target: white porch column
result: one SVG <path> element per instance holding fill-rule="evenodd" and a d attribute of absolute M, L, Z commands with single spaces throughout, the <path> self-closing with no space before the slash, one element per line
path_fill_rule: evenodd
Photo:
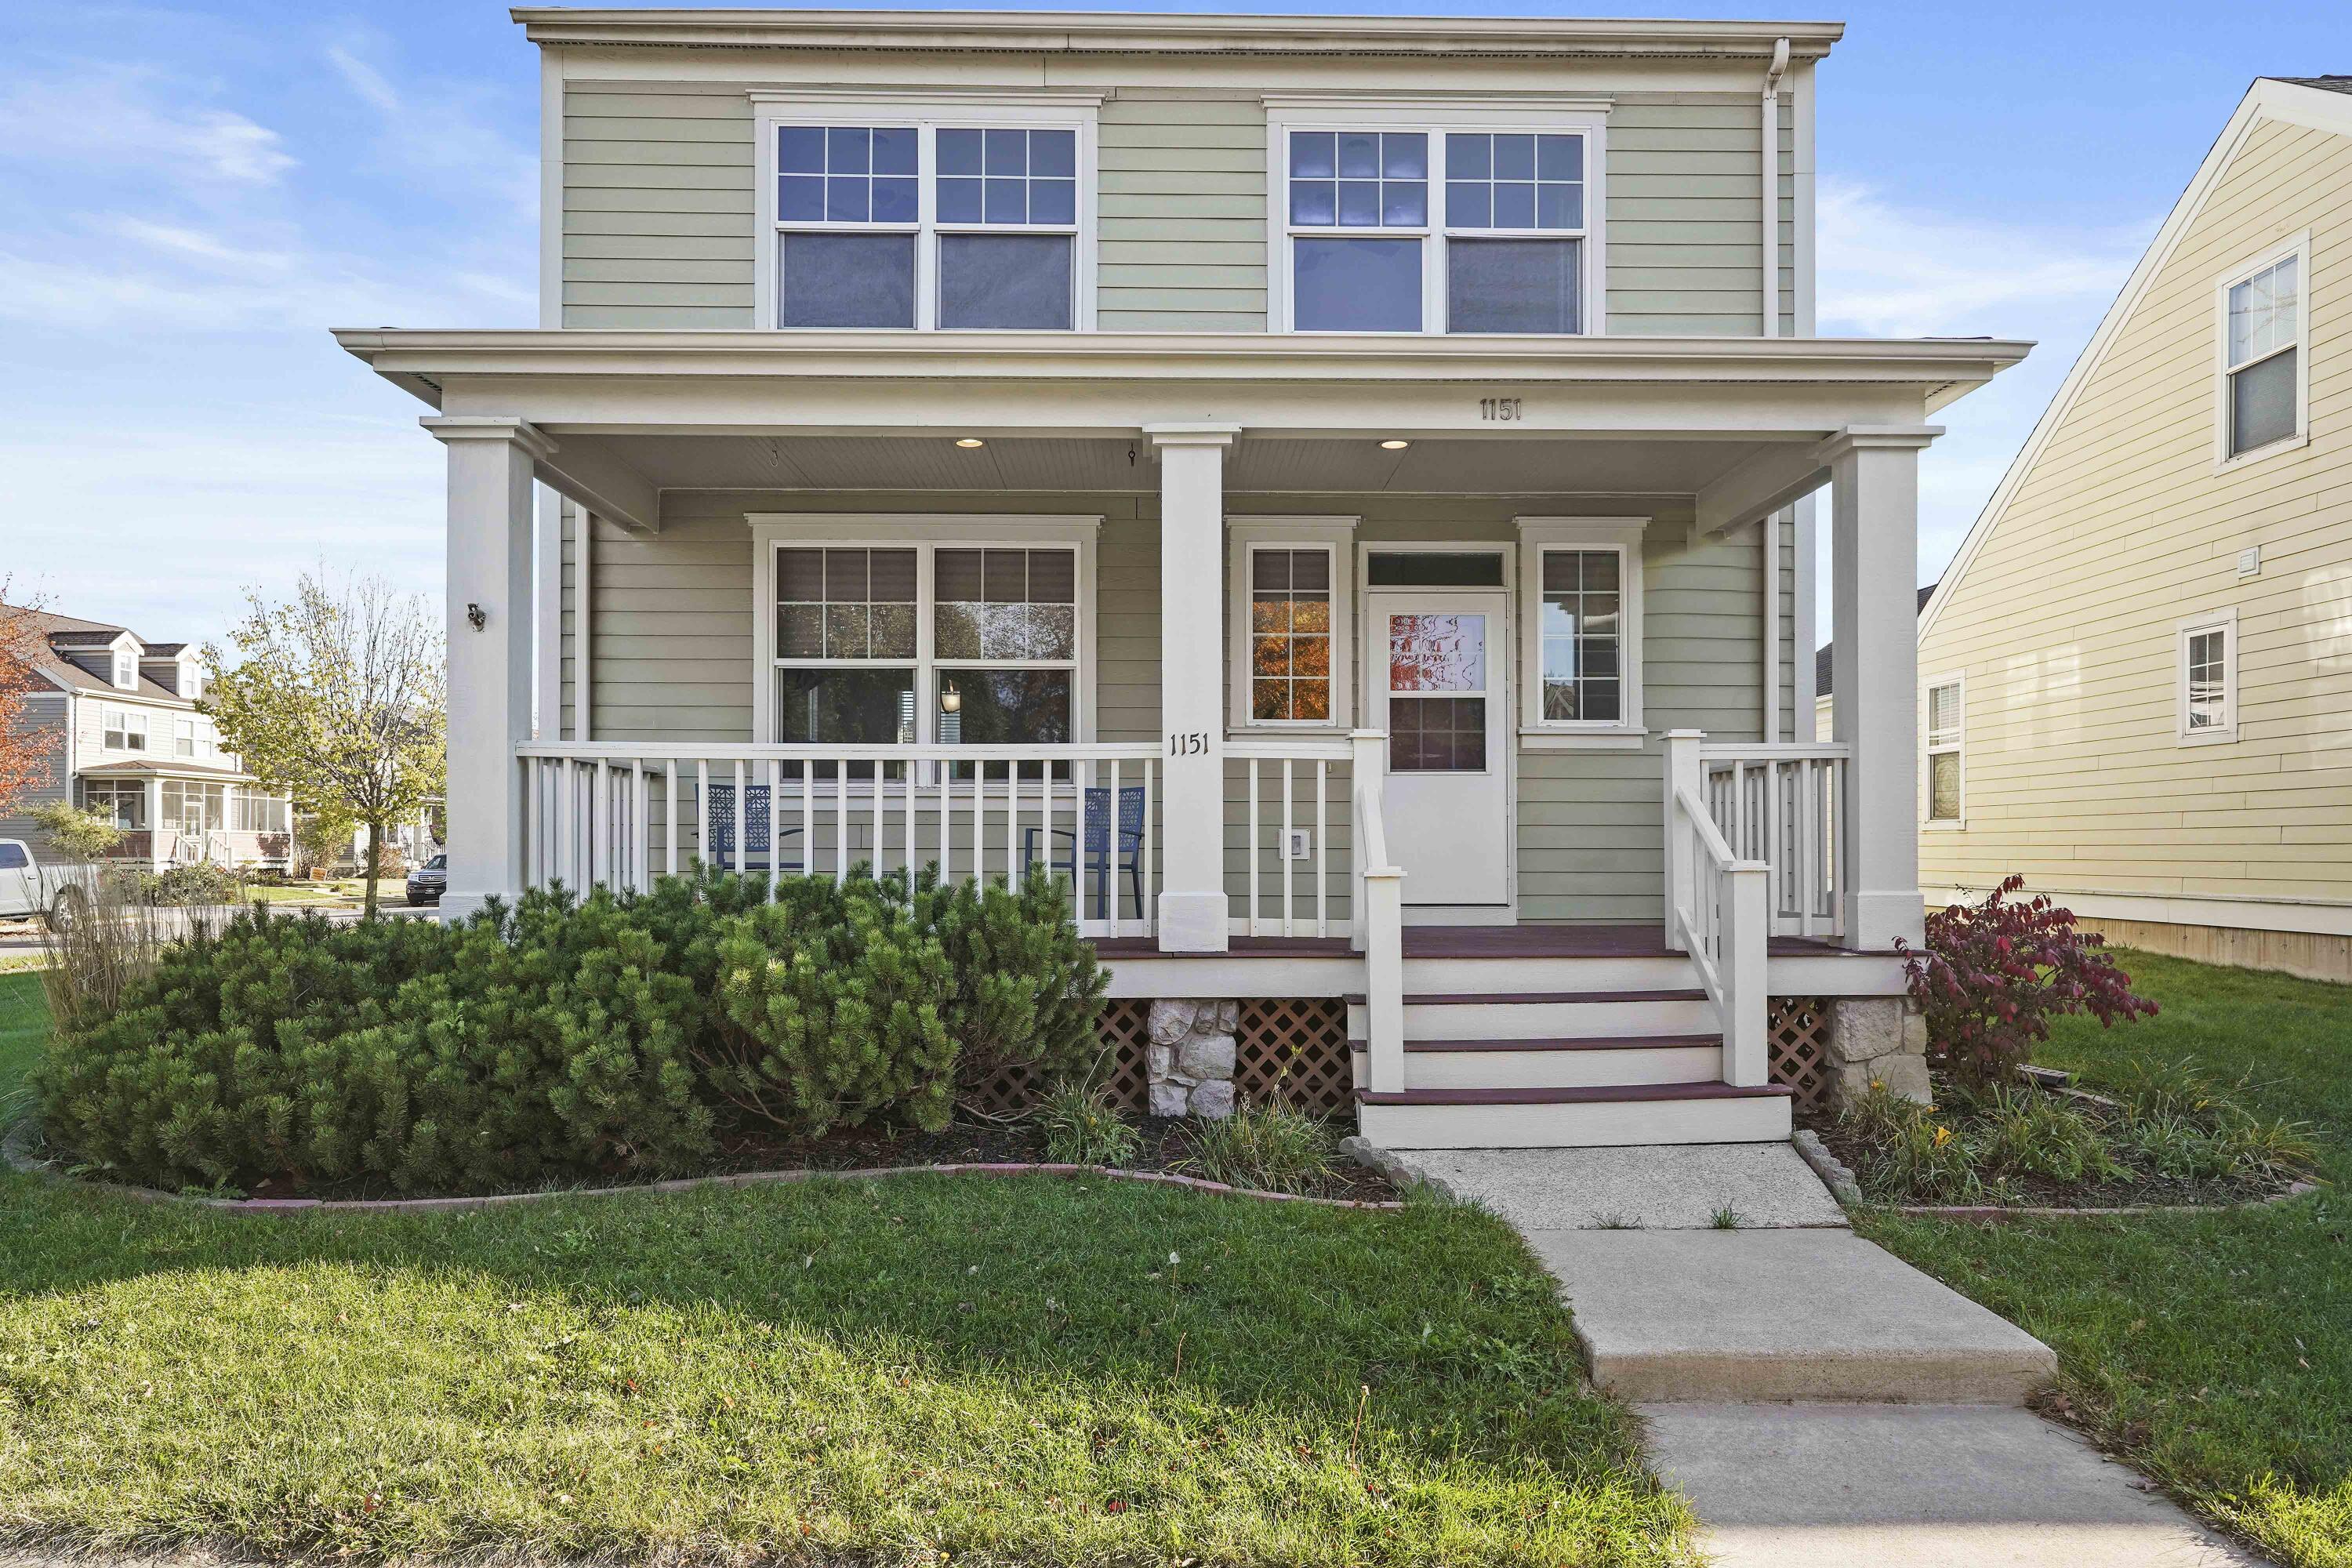
<path fill-rule="evenodd" d="M 554 444 L 520 418 L 494 416 L 432 416 L 420 422 L 448 448 L 448 498 L 446 553 L 448 883 L 442 907 L 445 919 L 463 918 L 490 895 L 511 897 L 522 888 L 523 787 L 514 748 L 531 735 L 533 479 L 535 461 L 554 452 Z"/>
<path fill-rule="evenodd" d="M 1216 952 L 1228 949 L 1228 910 L 1223 880 L 1223 458 L 1239 426 L 1212 424 L 1166 424 L 1143 426 L 1160 458 L 1161 696 L 1164 777 L 1160 839 L 1163 878 L 1158 902 L 1158 942 L 1163 952 Z"/>
<path fill-rule="evenodd" d="M 1923 940 L 1924 908 L 1917 875 L 1916 608 L 1917 457 L 1941 428 L 1923 426 L 1851 426 L 1821 448 L 1832 476 L 1833 662 L 1833 738 L 1850 748 L 1843 810 L 1845 858 L 1842 878 L 1845 946 L 1884 951 L 1898 937 L 1916 947 Z"/>

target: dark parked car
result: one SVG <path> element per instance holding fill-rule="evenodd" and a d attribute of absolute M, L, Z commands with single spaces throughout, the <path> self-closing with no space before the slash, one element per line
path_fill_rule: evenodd
<path fill-rule="evenodd" d="M 408 903 L 412 906 L 437 906 L 446 889 L 446 854 L 436 854 L 422 866 L 412 870 L 406 879 L 405 890 Z"/>

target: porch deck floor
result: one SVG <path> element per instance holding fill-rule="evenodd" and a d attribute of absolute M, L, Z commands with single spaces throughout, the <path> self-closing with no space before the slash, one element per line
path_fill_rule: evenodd
<path fill-rule="evenodd" d="M 1649 924 L 1522 923 L 1514 925 L 1407 925 L 1402 931 L 1402 953 L 1407 958 L 1546 958 L 1671 956 L 1658 927 Z M 1234 936 L 1225 956 L 1245 958 L 1345 957 L 1352 952 L 1349 937 Z M 1782 935 L 1770 938 L 1768 952 L 1776 956 L 1859 956 L 1853 952 L 1822 940 Z M 1150 937 L 1091 937 L 1097 954 L 1105 959 L 1164 956 Z"/>

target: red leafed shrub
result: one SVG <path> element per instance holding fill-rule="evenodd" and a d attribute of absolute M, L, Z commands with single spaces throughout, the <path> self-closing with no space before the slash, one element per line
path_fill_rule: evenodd
<path fill-rule="evenodd" d="M 2054 906 L 2045 894 L 2015 902 L 2024 879 L 2012 875 L 1976 905 L 1951 905 L 1927 917 L 1925 951 L 1910 950 L 1903 942 L 1910 994 L 1925 1011 L 1931 1056 L 1962 1079 L 1979 1084 L 2007 1079 L 2029 1058 L 2034 1046 L 2048 1037 L 2053 1017 L 2086 1012 L 2106 1026 L 2155 1015 L 2158 1005 L 2131 992 L 2128 975 L 2104 952 L 2104 937 L 2077 930 L 2071 910 Z"/>

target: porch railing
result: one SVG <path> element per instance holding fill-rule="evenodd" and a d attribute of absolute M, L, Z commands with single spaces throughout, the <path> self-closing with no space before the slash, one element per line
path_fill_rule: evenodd
<path fill-rule="evenodd" d="M 1724 1082 L 1741 1087 L 1761 1086 L 1767 1079 L 1768 868 L 1760 861 L 1738 858 L 1702 796 L 1696 735 L 1669 733 L 1666 741 L 1665 897 L 1667 946 L 1687 953 L 1721 1022 Z"/>
<path fill-rule="evenodd" d="M 1335 771 L 1351 767 L 1350 742 L 1343 738 L 1289 737 L 1229 742 L 1224 750 L 1229 763 L 1238 762 L 1244 819 L 1244 866 L 1237 929 L 1240 934 L 1328 937 L 1333 932 L 1330 910 L 1329 802 Z"/>
<path fill-rule="evenodd" d="M 1767 866 L 1767 908 L 1773 934 L 1834 939 L 1843 934 L 1840 837 L 1843 831 L 1847 747 L 1836 742 L 1699 744 L 1702 793 L 1708 813 L 1735 856 Z"/>
<path fill-rule="evenodd" d="M 1067 878 L 1074 918 L 1084 935 L 1149 935 L 1154 928 L 1159 885 L 1160 757 L 1150 742 L 1006 746 L 644 745 L 633 742 L 539 742 L 518 747 L 525 794 L 526 884 L 649 888 L 656 875 L 676 875 L 697 860 L 752 874 L 848 876 L 862 862 L 878 875 L 936 865 L 942 879 L 1019 880 L 1035 868 Z"/>
<path fill-rule="evenodd" d="M 1388 734 L 1379 731 L 1358 731 L 1351 736 L 1353 825 L 1351 885 L 1354 900 L 1353 938 L 1365 956 L 1368 1085 L 1375 1092 L 1393 1092 L 1404 1089 L 1402 927 L 1402 870 L 1392 861 L 1386 838 L 1384 794 Z"/>

